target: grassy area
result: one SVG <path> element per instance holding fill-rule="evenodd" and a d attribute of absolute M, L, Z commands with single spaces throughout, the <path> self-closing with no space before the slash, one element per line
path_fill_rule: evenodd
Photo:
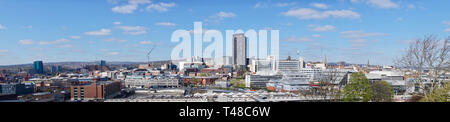
<path fill-rule="evenodd" d="M 236 87 L 237 88 L 245 88 L 245 82 L 244 84 L 245 78 L 234 78 L 236 79 L 232 79 L 231 82 L 232 86 Z"/>

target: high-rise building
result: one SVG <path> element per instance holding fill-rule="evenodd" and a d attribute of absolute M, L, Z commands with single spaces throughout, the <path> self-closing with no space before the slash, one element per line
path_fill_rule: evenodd
<path fill-rule="evenodd" d="M 248 65 L 247 64 L 247 39 L 243 33 L 239 33 L 241 34 L 234 34 L 233 37 L 233 65 L 244 66 Z"/>
<path fill-rule="evenodd" d="M 298 71 L 302 68 L 300 68 L 300 62 L 298 61 L 281 60 L 279 61 L 277 61 L 277 71 L 284 73 L 300 72 Z"/>
<path fill-rule="evenodd" d="M 33 64 L 33 69 L 34 73 L 41 74 L 45 73 L 44 72 L 43 61 L 35 61 Z"/>
<path fill-rule="evenodd" d="M 52 66 L 51 68 L 51 72 L 54 73 L 58 72 L 57 69 L 57 67 L 56 66 Z"/>
<path fill-rule="evenodd" d="M 51 69 L 52 74 L 53 73 L 57 73 L 62 72 L 62 66 L 52 66 Z"/>
<path fill-rule="evenodd" d="M 299 57 L 300 67 L 300 69 L 306 68 L 306 64 L 303 58 L 304 57 Z"/>
<path fill-rule="evenodd" d="M 100 62 L 100 66 L 106 66 L 106 61 L 105 60 L 101 60 Z"/>

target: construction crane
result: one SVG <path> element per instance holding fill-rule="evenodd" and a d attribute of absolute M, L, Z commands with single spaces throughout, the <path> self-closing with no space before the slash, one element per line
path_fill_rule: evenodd
<path fill-rule="evenodd" d="M 148 62 L 148 66 L 150 67 L 151 66 L 150 63 L 150 56 L 153 51 L 156 47 L 156 45 L 153 45 L 153 46 L 147 54 Z"/>

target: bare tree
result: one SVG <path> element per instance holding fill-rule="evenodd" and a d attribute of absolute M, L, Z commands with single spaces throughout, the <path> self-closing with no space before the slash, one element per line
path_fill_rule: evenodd
<path fill-rule="evenodd" d="M 315 84 L 314 83 L 315 87 L 312 88 L 307 90 L 303 90 L 299 92 L 303 97 L 310 100 L 331 101 L 335 101 L 340 99 L 340 92 L 343 87 L 345 83 L 340 82 L 345 78 L 347 72 L 341 72 L 335 69 L 333 70 L 324 71 L 318 78 Z"/>
<path fill-rule="evenodd" d="M 336 69 L 331 69 L 324 73 L 324 76 L 320 79 L 318 89 L 319 91 L 319 95 L 324 99 L 329 99 L 333 101 L 340 99 L 340 93 L 342 88 L 344 87 L 345 83 L 341 82 L 346 78 L 347 72 L 341 72 Z"/>
<path fill-rule="evenodd" d="M 448 40 L 450 40 L 450 36 L 444 40 L 439 40 L 436 36 L 432 35 L 428 35 L 421 39 L 416 40 L 413 42 L 411 42 L 404 55 L 400 58 L 395 61 L 397 66 L 408 69 L 409 71 L 414 73 L 417 77 L 417 82 L 421 90 L 423 90 L 424 97 L 426 97 L 433 91 L 438 87 L 439 87 L 443 79 L 439 79 L 449 72 L 449 63 L 450 59 L 449 50 L 450 52 Z M 425 69 L 428 72 L 424 72 Z M 424 78 L 421 76 L 427 76 Z"/>

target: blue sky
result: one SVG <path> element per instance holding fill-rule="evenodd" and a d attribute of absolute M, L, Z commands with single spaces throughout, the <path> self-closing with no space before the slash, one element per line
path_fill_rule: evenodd
<path fill-rule="evenodd" d="M 158 45 L 152 56 L 152 60 L 165 60 L 170 59 L 170 52 L 177 43 L 169 42 L 172 32 L 179 29 L 192 30 L 195 21 L 203 22 L 203 28 L 224 31 L 230 29 L 234 30 L 241 29 L 246 30 L 275 29 L 280 30 L 280 54 L 282 59 L 290 55 L 297 58 L 297 50 L 307 61 L 320 61 L 322 56 L 326 56 L 329 62 L 345 61 L 352 63 L 365 63 L 370 60 L 371 64 L 392 65 L 392 60 L 401 53 L 403 49 L 407 47 L 407 42 L 424 36 L 426 34 L 435 34 L 441 37 L 449 36 L 450 32 L 450 1 L 446 0 L 305 0 L 47 0 L 43 1 L 27 0 L 0 0 L 0 65 L 21 64 L 30 63 L 35 60 L 42 60 L 46 62 L 79 61 L 96 61 L 100 60 L 115 61 L 147 61 L 146 53 L 154 44 Z"/>

